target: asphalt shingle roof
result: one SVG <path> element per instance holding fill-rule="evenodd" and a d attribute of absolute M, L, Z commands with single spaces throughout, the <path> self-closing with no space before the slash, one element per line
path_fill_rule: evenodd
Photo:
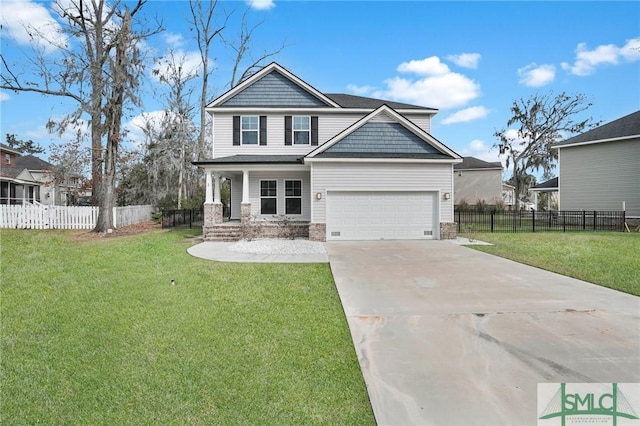
<path fill-rule="evenodd" d="M 324 95 L 328 97 L 339 105 L 344 108 L 353 108 L 376 109 L 385 104 L 394 109 L 411 109 L 432 110 L 435 108 L 431 108 L 386 100 L 372 98 L 346 94 L 333 94 L 325 93 Z"/>
<path fill-rule="evenodd" d="M 454 165 L 454 169 L 457 170 L 483 169 L 489 169 L 502 168 L 502 164 L 499 162 L 487 162 L 474 157 L 463 157 L 463 162 Z"/>
<path fill-rule="evenodd" d="M 273 164 L 277 163 L 282 164 L 286 163 L 303 164 L 303 156 L 297 155 L 234 155 L 232 156 L 223 157 L 212 159 L 208 159 L 194 162 L 195 165 L 218 164 Z"/>
<path fill-rule="evenodd" d="M 531 187 L 531 189 L 557 189 L 558 187 L 558 177 L 556 177 Z"/>
<path fill-rule="evenodd" d="M 554 145 L 554 147 L 560 147 L 585 142 L 624 138 L 625 137 L 640 135 L 640 110 L 595 128 Z"/>
<path fill-rule="evenodd" d="M 20 156 L 16 157 L 16 168 L 32 170 L 50 170 L 54 167 L 52 164 L 46 161 L 32 155 L 28 155 L 24 156 Z"/>

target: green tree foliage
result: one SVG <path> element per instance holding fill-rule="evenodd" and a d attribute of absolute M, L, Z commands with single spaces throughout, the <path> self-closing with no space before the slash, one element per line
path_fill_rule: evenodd
<path fill-rule="evenodd" d="M 23 154 L 40 154 L 44 152 L 44 148 L 40 145 L 35 143 L 31 140 L 26 141 L 17 139 L 16 134 L 6 134 L 6 144 L 11 148 L 21 152 Z"/>
<path fill-rule="evenodd" d="M 551 149 L 554 144 L 573 135 L 583 132 L 598 125 L 591 117 L 581 118 L 592 105 L 583 94 L 569 95 L 564 92 L 557 95 L 550 92 L 544 95 L 536 94 L 526 99 L 515 99 L 510 109 L 512 115 L 507 123 L 507 127 L 494 132 L 494 136 L 499 140 L 493 146 L 498 148 L 501 156 L 506 156 L 506 168 L 513 167 L 513 175 L 510 183 L 515 186 L 516 207 L 532 183 L 530 175 L 542 169 L 546 177 L 550 175 L 555 166 L 557 158 L 557 150 Z"/>

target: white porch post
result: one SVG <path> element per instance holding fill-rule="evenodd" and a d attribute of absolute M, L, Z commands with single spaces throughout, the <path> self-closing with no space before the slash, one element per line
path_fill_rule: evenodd
<path fill-rule="evenodd" d="M 209 204 L 213 203 L 212 180 L 211 172 L 210 170 L 206 170 L 206 187 L 205 204 Z"/>
<path fill-rule="evenodd" d="M 243 182 L 242 203 L 249 203 L 249 171 L 247 170 L 243 170 Z"/>
<path fill-rule="evenodd" d="M 219 173 L 214 173 L 213 178 L 214 176 L 214 202 L 215 204 L 219 204 L 221 203 L 220 184 L 220 178 Z"/>

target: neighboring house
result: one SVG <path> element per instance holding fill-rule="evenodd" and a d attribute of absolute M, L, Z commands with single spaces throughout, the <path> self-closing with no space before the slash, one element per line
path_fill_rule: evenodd
<path fill-rule="evenodd" d="M 504 203 L 511 210 L 515 204 L 515 187 L 512 185 L 503 182 L 501 186 L 502 187 L 501 196 Z"/>
<path fill-rule="evenodd" d="M 463 202 L 472 205 L 480 201 L 490 205 L 495 205 L 498 201 L 502 200 L 502 164 L 499 162 L 488 162 L 472 157 L 464 157 L 463 162 L 454 165 L 454 185 L 455 189 L 454 196 L 455 204 L 458 205 Z"/>
<path fill-rule="evenodd" d="M 558 203 L 557 204 L 558 198 L 558 178 L 556 177 L 536 185 L 530 188 L 529 190 L 533 195 L 533 208 L 535 209 L 556 210 Z M 540 193 L 545 193 L 549 195 L 547 198 L 547 205 L 542 207 L 539 206 L 538 198 Z"/>
<path fill-rule="evenodd" d="M 297 235 L 315 240 L 438 239 L 455 238 L 456 228 L 453 217 L 453 165 L 461 161 L 460 156 L 430 135 L 430 120 L 437 110 L 413 105 L 349 95 L 322 93 L 276 63 L 272 63 L 207 106 L 206 110 L 213 118 L 213 157 L 193 163 L 205 170 L 207 182 L 204 231 L 205 239 L 239 239 L 248 227 L 262 236 L 275 235 L 284 225 Z M 223 223 L 219 189 L 222 177 L 231 181 L 230 222 Z"/>
<path fill-rule="evenodd" d="M 556 144 L 553 148 L 558 149 L 558 170 L 559 210 L 576 210 L 621 211 L 625 205 L 627 217 L 640 220 L 640 110 L 633 113 Z"/>
<path fill-rule="evenodd" d="M 0 143 L 0 204 L 32 204 L 40 201 L 40 184 L 28 170 L 18 164 L 18 160 L 21 156 L 20 152 L 6 145 Z"/>
<path fill-rule="evenodd" d="M 54 166 L 46 161 L 31 155 L 22 156 L 20 152 L 0 143 L 0 150 L 2 158 L 2 167 L 0 171 L 0 204 L 31 204 L 38 203 L 48 205 L 74 205 L 79 192 L 85 195 L 79 188 L 80 180 L 76 178 L 71 179 L 63 184 L 56 182 L 54 178 Z"/>

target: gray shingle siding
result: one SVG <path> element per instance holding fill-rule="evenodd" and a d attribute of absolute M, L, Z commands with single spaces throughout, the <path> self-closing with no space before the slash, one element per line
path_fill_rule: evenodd
<path fill-rule="evenodd" d="M 602 144 L 597 144 L 560 148 L 559 165 L 560 210 L 622 210 L 622 201 L 626 202 L 627 215 L 631 217 L 640 217 L 640 160 L 640 139 L 632 139 L 624 141 L 614 141 Z"/>
<path fill-rule="evenodd" d="M 219 106 L 228 107 L 328 107 L 328 105 L 291 81 L 277 71 L 272 71 Z"/>
<path fill-rule="evenodd" d="M 427 143 L 415 134 L 398 123 L 389 123 L 371 122 L 364 125 L 329 148 L 324 152 L 329 153 L 390 153 L 413 154 L 427 153 L 429 154 L 440 153 L 437 149 Z"/>

